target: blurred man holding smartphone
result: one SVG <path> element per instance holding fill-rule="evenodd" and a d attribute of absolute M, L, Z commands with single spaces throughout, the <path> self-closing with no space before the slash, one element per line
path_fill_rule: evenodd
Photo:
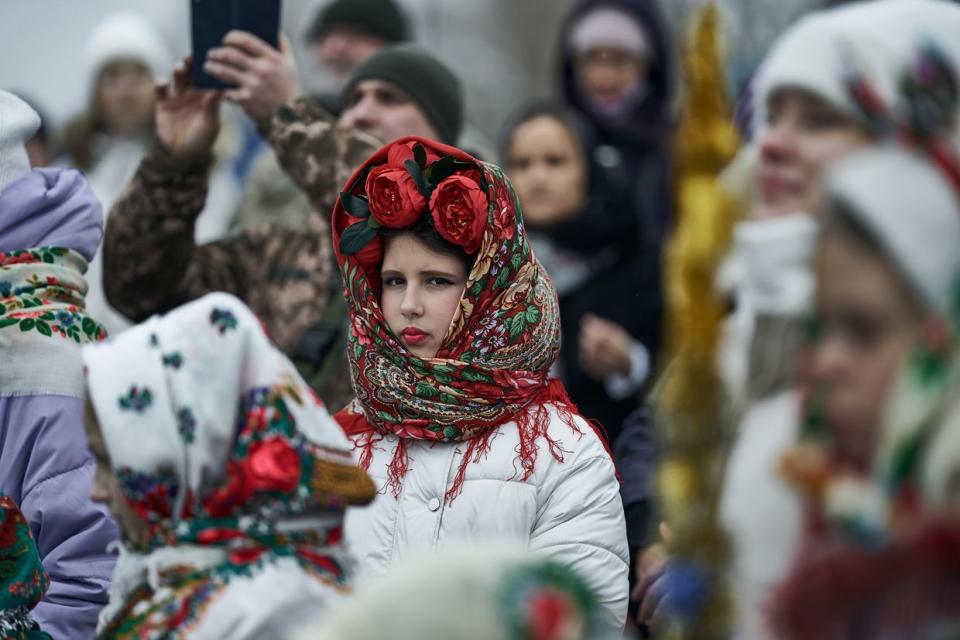
<path fill-rule="evenodd" d="M 291 58 L 250 33 L 235 31 L 224 37 L 223 46 L 210 49 L 202 70 L 233 87 L 221 92 L 190 87 L 191 61 L 187 58 L 176 67 L 170 82 L 158 87 L 157 140 L 142 162 L 124 197 L 115 206 L 104 238 L 105 284 L 109 301 L 137 322 L 212 291 L 229 291 L 244 300 L 264 322 L 272 338 L 297 364 L 333 411 L 349 399 L 345 360 L 338 343 L 343 337 L 341 313 L 327 304 L 338 299 L 327 221 L 341 185 L 361 163 L 383 143 L 407 135 L 420 135 L 455 144 L 462 124 L 462 89 L 457 78 L 436 57 L 413 45 L 393 45 L 381 49 L 354 70 L 341 97 L 344 110 L 338 121 L 309 98 L 302 98 Z M 270 210 L 262 210 L 250 227 L 219 241 L 198 246 L 194 241 L 194 225 L 205 200 L 213 146 L 219 130 L 219 108 L 222 98 L 238 104 L 257 125 L 287 173 L 308 197 L 314 211 L 301 221 L 274 222 Z"/>

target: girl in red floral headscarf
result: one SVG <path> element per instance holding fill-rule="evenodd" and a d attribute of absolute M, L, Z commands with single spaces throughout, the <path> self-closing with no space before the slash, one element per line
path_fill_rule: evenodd
<path fill-rule="evenodd" d="M 333 212 L 334 243 L 349 307 L 351 334 L 348 352 L 357 399 L 336 417 L 361 451 L 361 463 L 382 491 L 371 506 L 350 512 L 346 524 L 363 572 L 376 575 L 412 550 L 435 547 L 454 539 L 516 538 L 577 570 L 597 593 L 612 627 L 625 621 L 627 598 L 627 555 L 624 520 L 614 468 L 603 441 L 575 409 L 561 383 L 548 375 L 560 348 L 558 304 L 554 286 L 530 250 L 515 193 L 498 166 L 481 163 L 461 150 L 416 138 L 396 140 L 373 155 L 349 180 Z"/>

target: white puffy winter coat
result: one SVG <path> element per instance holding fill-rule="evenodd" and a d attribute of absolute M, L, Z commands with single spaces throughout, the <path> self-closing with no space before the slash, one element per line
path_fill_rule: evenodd
<path fill-rule="evenodd" d="M 595 591 L 609 623 L 622 628 L 626 619 L 628 596 L 628 551 L 623 510 L 613 464 L 598 436 L 582 418 L 576 417 L 581 437 L 563 422 L 551 405 L 549 435 L 563 444 L 563 463 L 556 460 L 541 441 L 533 475 L 524 482 L 519 479 L 517 455 L 520 434 L 512 421 L 501 426 L 485 459 L 468 465 L 462 492 L 448 505 L 443 498 L 457 474 L 466 445 L 462 443 L 432 443 L 408 440 L 409 469 L 404 478 L 401 493 L 395 498 L 388 485 L 387 468 L 399 439 L 392 435 L 377 444 L 368 472 L 381 493 L 366 507 L 347 510 L 345 537 L 360 566 L 360 579 L 374 578 L 411 553 L 464 541 L 520 540 L 534 550 L 574 569 Z"/>

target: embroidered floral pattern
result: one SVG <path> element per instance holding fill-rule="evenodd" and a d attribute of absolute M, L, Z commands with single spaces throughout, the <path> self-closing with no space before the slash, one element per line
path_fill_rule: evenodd
<path fill-rule="evenodd" d="M 153 395 L 150 389 L 146 387 L 142 389 L 135 385 L 132 385 L 126 395 L 118 399 L 119 406 L 122 410 L 133 411 L 137 413 L 142 413 L 152 405 L 153 399 Z"/>
<path fill-rule="evenodd" d="M 12 251 L 4 253 L 0 253 L 0 267 L 6 267 L 18 264 L 25 264 L 39 262 L 46 264 L 52 264 L 56 263 L 58 259 L 68 254 L 69 250 L 62 247 L 41 247 L 32 249 Z"/>
<path fill-rule="evenodd" d="M 82 258 L 66 249 L 57 247 L 44 247 L 32 250 L 0 253 L 0 275 L 9 275 L 0 282 L 0 329 L 14 328 L 23 333 L 37 333 L 45 337 L 59 337 L 69 339 L 79 344 L 100 341 L 106 338 L 106 330 L 83 310 L 83 293 L 85 286 L 81 273 Z"/>
<path fill-rule="evenodd" d="M 195 439 L 195 435 L 196 421 L 190 408 L 186 407 L 182 407 L 177 413 L 178 429 L 185 442 L 189 444 L 193 443 Z"/>
<path fill-rule="evenodd" d="M 179 494 L 180 488 L 180 479 L 176 471 L 171 468 L 161 469 L 154 473 L 148 473 L 136 470 L 129 467 L 120 467 L 114 471 L 121 489 L 130 504 L 141 517 L 147 520 L 156 522 L 162 518 L 170 518 L 173 510 L 173 503 Z"/>
<path fill-rule="evenodd" d="M 181 480 L 172 468 L 144 474 L 129 467 L 120 467 L 116 472 L 123 493 L 136 512 L 151 523 L 148 541 L 130 541 L 133 545 L 153 548 L 177 541 L 211 543 L 204 537 L 211 530 L 229 533 L 225 539 L 242 538 L 254 532 L 260 537 L 270 529 L 260 518 L 249 519 L 242 527 L 238 518 L 240 513 L 270 514 L 275 518 L 303 513 L 309 506 L 323 505 L 335 509 L 346 505 L 330 497 L 331 481 L 335 479 L 337 492 L 347 500 L 346 504 L 366 504 L 375 491 L 365 473 L 347 460 L 342 465 L 328 460 L 330 452 L 321 450 L 298 431 L 287 403 L 303 403 L 304 399 L 295 387 L 287 382 L 275 386 L 250 389 L 240 401 L 236 437 L 225 476 L 218 488 L 204 497 L 188 494 L 185 507 L 190 517 L 190 530 L 177 529 L 170 520 L 180 489 Z M 190 407 L 181 407 L 176 414 L 178 431 L 188 444 L 194 443 L 197 421 Z M 134 386 L 125 398 L 130 404 L 142 403 L 146 390 Z"/>
<path fill-rule="evenodd" d="M 165 597 L 159 598 L 149 587 L 142 587 L 133 594 L 123 609 L 97 637 L 114 640 L 142 640 L 146 638 L 166 638 L 180 630 L 189 628 L 201 618 L 216 596 L 238 577 L 248 578 L 285 558 L 294 558 L 302 568 L 320 581 L 337 588 L 344 588 L 345 570 L 334 557 L 309 551 L 306 547 L 290 549 L 278 546 L 274 549 L 251 549 L 248 553 L 232 552 L 230 561 L 205 571 L 192 571 L 186 568 L 176 568 L 161 572 L 160 578 L 165 587 Z"/>
<path fill-rule="evenodd" d="M 106 338 L 106 330 L 98 323 L 83 313 L 77 307 L 71 307 L 67 309 L 55 312 L 18 313 L 9 317 L 0 317 L 0 329 L 17 324 L 21 332 L 35 331 L 45 336 L 58 335 L 62 337 L 71 339 L 77 343 L 100 341 Z"/>
<path fill-rule="evenodd" d="M 237 327 L 237 320 L 231 311 L 222 309 L 215 309 L 211 312 L 210 323 L 217 327 L 220 334 L 223 335 L 229 330 L 235 330 Z"/>
<path fill-rule="evenodd" d="M 179 352 L 175 352 L 163 356 L 162 361 L 164 366 L 174 369 L 179 369 L 183 364 L 183 355 Z"/>

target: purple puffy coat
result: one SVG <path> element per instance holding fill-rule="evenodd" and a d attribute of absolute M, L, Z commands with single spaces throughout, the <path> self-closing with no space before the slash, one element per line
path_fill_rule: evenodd
<path fill-rule="evenodd" d="M 42 344 L 25 346 L 9 339 L 5 332 L 18 330 L 17 325 L 0 330 L 0 440 L 0 490 L 16 501 L 30 524 L 52 586 L 32 615 L 55 640 L 87 639 L 93 635 L 99 612 L 105 603 L 115 558 L 106 548 L 118 535 L 117 526 L 104 508 L 92 502 L 89 496 L 94 467 L 83 430 L 83 385 L 79 344 L 56 335 Z M 102 208 L 80 173 L 72 170 L 34 170 L 0 192 L 0 252 L 44 246 L 69 247 L 90 261 L 97 249 L 102 233 Z M 9 287 L 0 269 L 0 299 L 10 295 Z"/>

